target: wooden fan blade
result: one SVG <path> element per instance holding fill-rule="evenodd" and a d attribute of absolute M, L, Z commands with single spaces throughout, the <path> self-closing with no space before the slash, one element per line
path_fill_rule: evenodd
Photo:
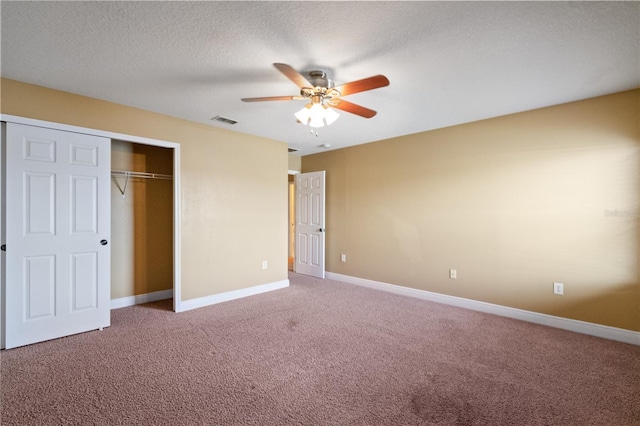
<path fill-rule="evenodd" d="M 334 107 L 343 111 L 347 112 L 367 118 L 371 118 L 377 114 L 377 112 L 373 110 L 369 109 L 353 103 L 341 99 L 337 102 L 330 105 Z"/>
<path fill-rule="evenodd" d="M 301 74 L 290 66 L 286 64 L 278 63 L 272 64 L 280 71 L 295 84 L 300 88 L 309 87 L 313 87 L 313 85 Z"/>
<path fill-rule="evenodd" d="M 271 97 L 266 97 L 246 98 L 242 98 L 241 101 L 246 102 L 252 102 L 273 101 L 284 101 L 295 100 L 301 97 L 297 96 L 273 96 Z"/>
<path fill-rule="evenodd" d="M 334 88 L 340 92 L 341 96 L 343 96 L 361 92 L 387 86 L 390 84 L 389 80 L 383 75 L 377 75 L 371 77 L 343 84 Z"/>

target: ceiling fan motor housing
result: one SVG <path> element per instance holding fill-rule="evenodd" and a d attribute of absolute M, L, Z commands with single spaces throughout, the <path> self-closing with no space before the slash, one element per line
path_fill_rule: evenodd
<path fill-rule="evenodd" d="M 329 100 L 340 96 L 340 94 L 337 90 L 333 89 L 335 85 L 333 80 L 329 79 L 325 71 L 315 70 L 307 73 L 307 79 L 310 84 L 311 82 L 312 87 L 305 87 L 301 88 L 301 94 L 304 98 L 311 99 L 313 103 L 322 103 L 324 99 Z"/>
<path fill-rule="evenodd" d="M 308 75 L 309 75 L 308 81 L 315 87 L 334 88 L 334 82 L 330 79 L 328 77 L 326 72 L 318 70 L 310 71 Z"/>

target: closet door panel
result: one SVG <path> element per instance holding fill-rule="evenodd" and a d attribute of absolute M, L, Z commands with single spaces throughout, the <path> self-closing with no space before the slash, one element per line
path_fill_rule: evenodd
<path fill-rule="evenodd" d="M 110 159 L 110 140 L 106 138 L 11 123 L 6 124 L 5 188 L 7 209 L 6 216 L 6 261 L 5 278 L 6 296 L 3 301 L 6 315 L 5 328 L 5 348 L 10 348 L 100 328 L 110 324 Z"/>

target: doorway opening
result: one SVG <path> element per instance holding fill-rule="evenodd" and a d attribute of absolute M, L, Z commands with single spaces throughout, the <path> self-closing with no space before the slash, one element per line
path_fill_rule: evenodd
<path fill-rule="evenodd" d="M 112 236 L 111 277 L 111 293 L 112 305 L 118 306 L 120 302 L 133 298 L 135 303 L 168 299 L 172 299 L 174 288 L 173 240 L 174 236 L 173 193 L 173 177 L 174 149 L 113 139 L 111 145 L 111 232 Z M 163 304 L 167 309 L 171 309 L 169 304 Z"/>

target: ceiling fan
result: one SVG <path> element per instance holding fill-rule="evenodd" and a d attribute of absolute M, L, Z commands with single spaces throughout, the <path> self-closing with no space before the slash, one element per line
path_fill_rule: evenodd
<path fill-rule="evenodd" d="M 347 101 L 341 98 L 344 96 L 374 89 L 389 85 L 389 80 L 383 75 L 378 75 L 336 86 L 323 70 L 309 71 L 309 79 L 287 64 L 273 63 L 275 67 L 300 88 L 300 95 L 290 96 L 280 96 L 249 98 L 242 98 L 242 102 L 305 100 L 311 101 L 304 108 L 295 114 L 298 121 L 311 127 L 320 127 L 331 124 L 338 118 L 339 114 L 330 108 L 334 108 L 366 118 L 370 118 L 376 115 L 376 111 L 361 106 Z"/>

